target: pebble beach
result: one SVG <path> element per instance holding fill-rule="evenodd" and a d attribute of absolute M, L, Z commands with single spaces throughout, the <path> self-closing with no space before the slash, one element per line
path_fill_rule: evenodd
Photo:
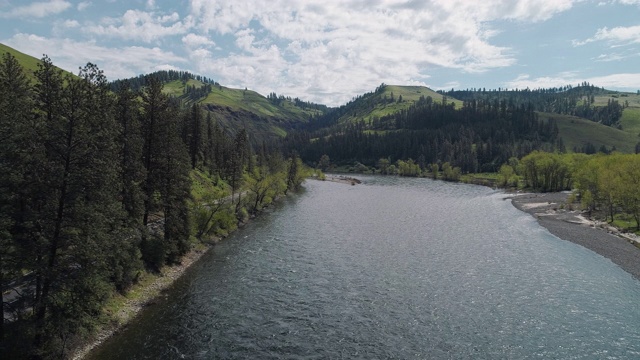
<path fill-rule="evenodd" d="M 586 218 L 580 210 L 572 210 L 567 204 L 568 192 L 559 193 L 521 193 L 508 197 L 516 208 L 535 217 L 540 224 L 553 234 L 561 239 L 578 244 L 595 252 L 609 259 L 640 281 L 640 249 L 637 245 L 640 239 L 637 235 L 622 232 L 604 222 L 594 221 Z"/>

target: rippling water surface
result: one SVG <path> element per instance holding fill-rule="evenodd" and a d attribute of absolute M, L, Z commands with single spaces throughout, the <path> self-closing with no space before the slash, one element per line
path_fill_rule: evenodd
<path fill-rule="evenodd" d="M 640 283 L 610 261 L 586 249 L 555 237 L 537 224 L 533 218 L 515 209 L 502 195 L 487 188 L 417 179 L 363 176 L 364 184 L 356 186 L 309 180 L 303 193 L 286 199 L 210 251 L 157 304 L 148 308 L 136 321 L 93 354 L 94 359 L 208 359 L 245 358 L 338 359 L 505 358 L 628 359 L 640 357 Z"/>

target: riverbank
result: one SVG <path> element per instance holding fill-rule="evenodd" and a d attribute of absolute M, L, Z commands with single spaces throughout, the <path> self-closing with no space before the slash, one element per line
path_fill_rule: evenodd
<path fill-rule="evenodd" d="M 571 209 L 567 204 L 569 193 L 528 193 L 516 194 L 506 199 L 511 199 L 514 207 L 535 217 L 542 226 L 561 239 L 575 243 L 587 248 L 607 258 L 640 281 L 640 250 L 637 246 L 640 238 L 633 234 L 626 234 L 604 222 L 590 220 L 583 216 L 581 211 Z"/>
<path fill-rule="evenodd" d="M 191 250 L 181 258 L 179 264 L 163 267 L 159 274 L 142 272 L 139 281 L 129 289 L 126 295 L 114 294 L 107 302 L 103 309 L 103 319 L 94 332 L 88 336 L 78 340 L 69 345 L 69 358 L 76 360 L 85 358 L 90 352 L 112 336 L 122 330 L 139 314 L 141 310 L 156 303 L 158 298 L 163 297 L 163 291 L 169 288 L 179 278 L 210 249 L 218 242 L 229 235 L 226 231 L 221 236 L 214 236 L 210 240 L 194 244 Z M 248 214 L 243 220 L 238 222 L 236 227 L 229 231 L 233 232 L 242 227 L 264 209 L 272 204 L 268 203 L 255 213 Z M 233 195 L 218 201 L 225 202 L 233 201 Z M 287 195 L 279 194 L 271 202 L 275 202 Z M 246 190 L 239 194 L 247 194 L 250 190 Z"/>
<path fill-rule="evenodd" d="M 182 258 L 180 264 L 164 267 L 160 274 L 145 274 L 146 278 L 141 281 L 130 289 L 126 296 L 116 295 L 114 301 L 118 303 L 116 310 L 111 313 L 107 309 L 107 314 L 110 323 L 106 324 L 74 352 L 70 358 L 77 360 L 82 359 L 111 336 L 125 328 L 129 322 L 135 318 L 145 307 L 153 305 L 158 297 L 161 296 L 163 291 L 168 288 L 179 278 L 180 278 L 189 267 L 200 259 L 210 248 L 207 246 L 194 248 Z"/>

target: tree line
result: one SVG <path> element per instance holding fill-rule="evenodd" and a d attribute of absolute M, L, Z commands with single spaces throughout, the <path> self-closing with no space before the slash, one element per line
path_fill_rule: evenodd
<path fill-rule="evenodd" d="M 197 87 L 194 85 L 185 85 L 183 93 L 184 97 L 192 102 L 194 102 L 207 97 L 212 90 L 212 84 L 204 84 L 204 85 Z"/>
<path fill-rule="evenodd" d="M 161 70 L 149 74 L 141 75 L 127 79 L 121 80 L 116 80 L 109 83 L 111 90 L 115 92 L 121 87 L 122 83 L 126 82 L 133 91 L 138 91 L 145 87 L 148 77 L 152 77 L 163 83 L 178 80 L 185 84 L 190 80 L 196 80 L 209 85 L 219 86 L 221 85 L 212 79 L 203 76 L 190 73 L 191 72 L 176 70 Z"/>
<path fill-rule="evenodd" d="M 297 107 L 304 109 L 317 110 L 322 113 L 328 112 L 329 108 L 325 105 L 304 101 L 297 97 L 292 99 L 290 96 L 278 95 L 274 92 L 272 92 L 267 95 L 267 100 L 273 104 L 278 106 L 282 106 L 285 101 L 292 103 Z"/>
<path fill-rule="evenodd" d="M 256 152 L 251 147 L 248 133 L 242 128 L 230 136 L 196 105 L 184 108 L 178 102 L 164 94 L 162 81 L 154 76 L 144 77 L 144 85 L 136 92 L 127 81 L 119 82 L 115 93 L 100 69 L 92 63 L 81 68 L 78 75 L 64 74 L 45 55 L 31 80 L 13 56 L 6 52 L 0 62 L 0 278 L 3 318 L 0 330 L 1 351 L 13 357 L 47 358 L 62 357 L 76 338 L 90 330 L 100 321 L 104 304 L 114 291 L 125 293 L 144 271 L 158 271 L 163 265 L 178 263 L 197 238 L 227 230 L 280 195 L 298 187 L 303 179 L 301 162 L 295 154 L 285 157 L 265 144 Z M 209 190 L 196 196 L 192 187 L 196 176 Z"/>
<path fill-rule="evenodd" d="M 349 164 L 357 161 L 368 166 L 374 166 L 379 158 L 387 158 L 392 161 L 413 159 L 423 171 L 432 163 L 449 164 L 460 169 L 462 173 L 477 172 L 495 172 L 511 157 L 521 157 L 537 149 L 553 150 L 564 149 L 554 120 L 539 120 L 532 106 L 518 105 L 505 101 L 491 100 L 472 100 L 464 103 L 461 108 L 457 108 L 451 103 L 435 101 L 430 97 L 423 97 L 408 108 L 386 116 L 366 121 L 362 119 L 317 130 L 309 129 L 290 133 L 287 138 L 288 147 L 298 149 L 303 159 L 310 163 L 317 162 L 324 153 L 335 163 Z M 358 104 L 350 104 L 343 110 L 335 110 L 343 113 Z M 328 114 L 332 120 L 335 114 Z"/>
<path fill-rule="evenodd" d="M 624 108 L 629 105 L 609 97 L 607 104 L 602 106 L 594 105 L 596 95 L 609 95 L 608 91 L 594 86 L 584 81 L 580 86 L 574 87 L 569 86 L 557 88 L 513 90 L 501 89 L 488 91 L 484 89 L 453 90 L 441 93 L 465 101 L 480 100 L 503 101 L 516 106 L 523 105 L 532 106 L 535 111 L 571 115 L 581 117 L 609 126 L 621 128 L 620 121 Z"/>
<path fill-rule="evenodd" d="M 509 164 L 504 164 L 500 171 L 501 180 L 503 185 L 516 185 L 519 177 L 524 181 L 525 186 L 533 190 L 547 192 L 552 191 L 575 190 L 575 197 L 589 213 L 597 211 L 603 214 L 605 219 L 611 222 L 621 219 L 630 219 L 631 223 L 635 225 L 636 230 L 640 230 L 640 154 L 622 154 L 618 153 L 608 154 L 599 153 L 594 155 L 578 154 L 561 154 L 535 151 L 519 160 L 513 158 Z"/>

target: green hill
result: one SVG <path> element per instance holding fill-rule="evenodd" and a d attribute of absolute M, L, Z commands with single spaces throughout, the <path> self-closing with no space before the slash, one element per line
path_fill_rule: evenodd
<path fill-rule="evenodd" d="M 0 43 L 0 55 L 3 55 L 5 53 L 9 53 L 14 56 L 24 69 L 26 74 L 31 78 L 33 78 L 33 73 L 38 69 L 38 65 L 41 60 L 31 56 L 18 51 L 10 47 Z M 61 69 L 64 73 L 69 73 L 67 70 Z"/>
<path fill-rule="evenodd" d="M 15 57 L 18 62 L 22 65 L 26 72 L 33 74 L 34 71 L 37 70 L 37 66 L 40 62 L 40 60 L 33 57 L 20 52 L 14 49 L 3 44 L 0 44 L 0 54 L 9 53 Z"/>
<path fill-rule="evenodd" d="M 573 116 L 548 113 L 539 113 L 539 119 L 552 119 L 556 121 L 559 131 L 559 135 L 562 139 L 567 150 L 570 151 L 576 147 L 580 148 L 590 142 L 598 149 L 603 145 L 609 148 L 615 147 L 619 151 L 627 153 L 632 153 L 635 149 L 635 145 L 640 139 L 637 135 L 585 119 Z"/>
<path fill-rule="evenodd" d="M 621 131 L 615 128 L 598 124 L 587 120 L 586 123 L 579 120 L 586 120 L 569 116 L 561 116 L 545 113 L 545 116 L 552 116 L 559 120 L 558 126 L 567 147 L 570 143 L 579 146 L 587 141 L 597 145 L 596 148 L 603 144 L 608 147 L 615 146 L 619 151 L 626 152 L 635 152 L 635 146 L 640 140 L 640 94 L 629 93 L 609 90 L 605 90 L 602 94 L 594 96 L 593 106 L 599 107 L 606 106 L 609 101 L 614 100 L 625 106 L 620 119 Z"/>
<path fill-rule="evenodd" d="M 241 128 L 247 128 L 252 141 L 256 144 L 266 141 L 277 141 L 283 137 L 292 129 L 297 128 L 307 123 L 314 117 L 321 116 L 327 110 L 326 106 L 306 103 L 297 99 L 281 97 L 268 98 L 252 90 L 227 88 L 216 83 L 210 84 L 193 78 L 186 80 L 172 80 L 165 83 L 164 92 L 179 99 L 186 105 L 198 104 L 205 110 L 229 133 L 233 133 Z M 192 91 L 202 91 L 195 96 L 189 95 L 188 88 Z"/>
<path fill-rule="evenodd" d="M 637 136 L 640 135 L 640 94 L 621 92 L 613 92 L 613 91 L 606 95 L 596 96 L 595 99 L 594 105 L 599 106 L 605 106 L 610 99 L 616 100 L 625 105 L 620 122 L 622 126 L 622 130 L 629 133 Z M 636 140 L 640 141 L 640 137 Z"/>
<path fill-rule="evenodd" d="M 191 106 L 196 104 L 206 111 L 228 134 L 232 135 L 243 128 L 248 131 L 251 142 L 255 145 L 259 145 L 265 142 L 275 142 L 280 141 L 293 129 L 300 128 L 313 119 L 321 116 L 329 110 L 325 105 L 316 104 L 303 101 L 297 98 L 278 96 L 273 92 L 267 97 L 248 89 L 235 89 L 224 86 L 210 79 L 184 71 L 167 70 L 152 73 L 125 80 L 133 90 L 139 90 L 145 86 L 147 76 L 152 76 L 164 83 L 164 92 L 180 102 L 184 106 Z M 123 80 L 117 80 L 111 83 L 112 89 L 117 89 Z"/>
<path fill-rule="evenodd" d="M 295 99 L 282 97 L 270 99 L 254 91 L 228 88 L 218 84 L 214 85 L 209 84 L 211 89 L 209 93 L 194 99 L 186 94 L 187 87 L 199 89 L 208 84 L 200 80 L 196 80 L 196 76 L 189 74 L 189 78 L 185 81 L 181 80 L 165 80 L 164 92 L 181 100 L 185 106 L 197 103 L 210 113 L 228 133 L 233 133 L 240 128 L 246 128 L 255 143 L 271 140 L 278 140 L 285 136 L 291 129 L 299 127 L 306 123 L 315 116 L 320 116 L 328 110 L 327 106 L 308 103 Z M 9 53 L 13 55 L 24 68 L 29 77 L 33 77 L 33 73 L 38 69 L 39 59 L 23 53 L 3 44 L 0 44 L 0 54 Z M 139 83 L 144 76 L 127 80 Z"/>
<path fill-rule="evenodd" d="M 636 93 L 622 92 L 603 89 L 598 92 L 600 93 L 593 97 L 593 106 L 598 107 L 602 107 L 607 106 L 608 102 L 614 100 L 624 106 L 620 123 L 623 131 L 628 132 L 634 135 L 640 135 L 640 94 Z M 585 96 L 581 97 L 581 101 L 587 100 Z"/>
<path fill-rule="evenodd" d="M 443 102 L 443 95 L 427 87 L 418 86 L 384 85 L 369 96 L 365 96 L 361 99 L 355 99 L 359 104 L 352 110 L 347 112 L 339 118 L 338 123 L 345 123 L 362 120 L 369 124 L 375 118 L 380 118 L 407 109 L 422 97 L 426 98 L 431 97 L 434 102 Z M 462 107 L 462 101 L 447 96 L 446 103 L 454 103 L 456 108 Z"/>
<path fill-rule="evenodd" d="M 227 88 L 209 80 L 186 73 L 188 77 L 179 79 L 166 79 L 164 92 L 182 101 L 184 105 L 198 104 L 209 113 L 227 132 L 232 133 L 241 128 L 247 128 L 255 144 L 264 141 L 277 141 L 286 135 L 291 130 L 307 127 L 315 123 L 315 129 L 338 124 L 350 123 L 363 120 L 370 125 L 374 119 L 381 118 L 407 109 L 421 98 L 431 97 L 433 102 L 442 102 L 444 95 L 422 86 L 381 85 L 375 92 L 362 95 L 338 109 L 330 109 L 323 105 L 307 103 L 296 99 L 277 97 L 273 94 L 266 97 L 252 90 Z M 568 150 L 583 146 L 588 142 L 595 145 L 598 149 L 602 145 L 625 152 L 633 152 L 635 146 L 640 140 L 640 94 L 616 92 L 603 90 L 594 97 L 594 106 L 605 106 L 609 100 L 613 99 L 625 105 L 620 123 L 622 130 L 606 126 L 578 117 L 540 112 L 540 118 L 552 118 L 556 120 L 560 134 Z M 0 54 L 11 53 L 25 69 L 28 75 L 32 76 L 40 60 L 0 43 Z M 462 107 L 462 101 L 448 95 L 445 100 L 448 104 L 453 103 L 456 109 Z M 207 89 L 196 96 L 187 92 L 194 89 Z M 130 80 L 141 80 L 142 76 Z M 321 117 L 329 113 L 329 117 Z"/>

